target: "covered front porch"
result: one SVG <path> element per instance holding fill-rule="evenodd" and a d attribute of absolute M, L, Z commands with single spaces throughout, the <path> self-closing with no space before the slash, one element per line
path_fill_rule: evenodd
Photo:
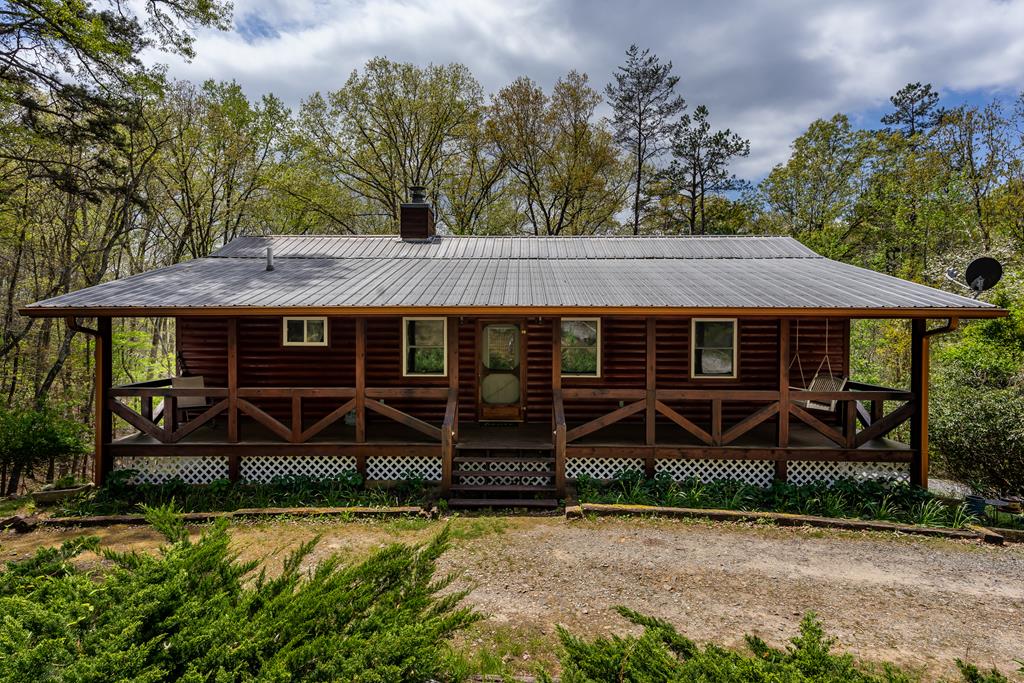
<path fill-rule="evenodd" d="M 110 409 L 139 431 L 112 441 L 107 450 L 119 468 L 138 459 L 221 458 L 228 479 L 253 479 L 256 471 L 277 461 L 281 474 L 321 471 L 311 464 L 320 458 L 357 471 L 368 480 L 391 480 L 415 476 L 439 482 L 444 492 L 481 489 L 481 472 L 465 470 L 465 463 L 485 463 L 506 475 L 494 490 L 508 490 L 514 469 L 546 479 L 538 492 L 564 497 L 566 482 L 582 475 L 610 478 L 625 470 L 642 470 L 647 474 L 744 477 L 762 486 L 774 480 L 804 480 L 809 469 L 838 477 L 855 465 L 869 475 L 878 472 L 910 477 L 917 453 L 906 443 L 890 437 L 914 416 L 915 406 L 911 392 L 857 384 L 842 392 L 693 390 L 654 390 L 653 419 L 647 420 L 647 396 L 631 391 L 564 389 L 557 395 L 550 423 L 493 423 L 458 420 L 458 397 L 453 393 L 442 424 L 435 426 L 382 403 L 397 390 L 364 390 L 364 416 L 360 427 L 353 388 L 237 388 L 234 417 L 226 388 L 187 389 L 170 387 L 170 380 L 110 388 Z M 589 422 L 564 423 L 564 402 L 595 400 L 620 399 L 623 407 Z M 213 405 L 185 422 L 176 420 L 175 401 L 203 393 Z M 291 421 L 282 421 L 247 400 L 288 397 L 292 410 Z M 340 406 L 318 420 L 303 414 L 304 399 L 322 399 L 331 394 Z M 805 408 L 808 401 L 837 401 L 833 415 L 816 415 Z M 760 405 L 743 419 L 724 417 L 730 405 Z M 682 415 L 699 403 L 708 406 L 708 420 L 691 419 Z M 537 455 L 551 460 L 541 472 L 519 466 L 538 463 Z M 437 389 L 417 389 L 414 393 L 433 396 Z M 134 398 L 142 407 L 137 411 L 128 405 Z"/>
<path fill-rule="evenodd" d="M 97 348 L 99 383 L 97 431 L 98 481 L 114 470 L 145 463 L 167 476 L 195 470 L 187 463 L 204 461 L 203 477 L 250 481 L 290 474 L 329 475 L 355 469 L 368 481 L 415 477 L 438 482 L 444 494 L 457 498 L 467 492 L 500 493 L 515 489 L 553 501 L 564 496 L 567 482 L 579 477 L 610 478 L 627 469 L 684 478 L 736 478 L 756 484 L 849 476 L 895 475 L 920 485 L 926 483 L 926 349 L 928 333 L 924 319 L 912 321 L 912 386 L 907 390 L 848 381 L 840 391 L 814 391 L 798 386 L 801 379 L 790 376 L 790 319 L 778 319 L 772 339 L 771 390 L 706 384 L 685 388 L 657 371 L 659 356 L 655 318 L 636 321 L 646 370 L 626 386 L 562 381 L 559 317 L 531 323 L 530 331 L 547 330 L 546 368 L 531 358 L 523 394 L 546 397 L 542 414 L 535 400 L 525 420 L 499 422 L 478 420 L 472 370 L 477 361 L 472 345 L 451 342 L 446 348 L 448 373 L 440 382 L 374 385 L 367 358 L 367 318 L 353 320 L 352 385 L 340 386 L 243 385 L 239 378 L 239 318 L 227 319 L 224 385 L 184 386 L 173 378 L 115 386 L 109 383 L 109 319 L 100 319 Z M 450 316 L 446 332 L 453 341 L 472 324 Z"/>

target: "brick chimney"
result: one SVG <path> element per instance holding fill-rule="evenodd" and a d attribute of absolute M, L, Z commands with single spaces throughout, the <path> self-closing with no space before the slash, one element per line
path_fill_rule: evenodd
<path fill-rule="evenodd" d="M 400 235 L 403 240 L 418 241 L 428 240 L 435 235 L 434 215 L 431 206 L 426 200 L 426 188 L 422 186 L 410 186 L 411 201 L 400 205 Z"/>

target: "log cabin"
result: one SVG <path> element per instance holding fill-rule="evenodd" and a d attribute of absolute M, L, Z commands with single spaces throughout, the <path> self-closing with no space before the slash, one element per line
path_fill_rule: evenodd
<path fill-rule="evenodd" d="M 822 257 L 792 238 L 753 236 L 673 237 L 474 237 L 437 235 L 432 209 L 418 193 L 402 207 L 399 235 L 239 237 L 209 256 L 75 291 L 27 306 L 23 315 L 64 317 L 73 328 L 95 337 L 95 481 L 101 485 L 114 469 L 133 469 L 137 481 L 266 481 L 288 475 L 328 477 L 356 469 L 369 482 L 417 478 L 437 482 L 452 506 L 553 506 L 577 477 L 610 478 L 628 469 L 681 478 L 738 479 L 756 485 L 854 477 L 899 477 L 926 487 L 928 472 L 928 345 L 930 336 L 955 329 L 960 319 L 1005 315 L 992 305 Z M 172 378 L 112 386 L 112 318 L 171 317 L 175 320 L 177 374 Z M 909 319 L 912 364 L 910 387 L 890 388 L 850 379 L 850 321 L 865 318 Z"/>

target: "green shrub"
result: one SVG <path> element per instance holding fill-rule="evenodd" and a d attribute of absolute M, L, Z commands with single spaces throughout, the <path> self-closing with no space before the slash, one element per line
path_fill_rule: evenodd
<path fill-rule="evenodd" d="M 620 607 L 618 612 L 644 629 L 640 636 L 598 638 L 588 643 L 560 627 L 562 683 L 618 683 L 622 682 L 651 683 L 802 683 L 902 683 L 918 679 L 890 665 L 883 665 L 876 671 L 857 666 L 850 654 L 834 654 L 835 639 L 827 637 L 813 613 L 806 615 L 800 624 L 800 632 L 785 649 L 770 648 L 761 638 L 746 636 L 747 654 L 710 644 L 700 647 L 682 635 L 667 622 L 642 615 Z M 1010 683 L 998 672 L 981 673 L 976 667 L 959 662 L 964 681 L 971 683 Z M 542 680 L 550 682 L 551 678 L 545 675 Z"/>
<path fill-rule="evenodd" d="M 11 495 L 16 493 L 22 476 L 32 473 L 33 469 L 46 463 L 52 458 L 57 462 L 63 462 L 86 451 L 84 425 L 65 418 L 50 408 L 28 409 L 24 408 L 0 409 L 0 464 L 8 474 L 4 493 Z"/>
<path fill-rule="evenodd" d="M 705 482 L 692 478 L 679 482 L 664 474 L 648 479 L 638 470 L 622 472 L 616 480 L 600 481 L 587 477 L 577 479 L 578 497 L 583 502 L 633 504 L 712 509 L 771 511 L 832 517 L 859 518 L 934 526 L 961 528 L 975 521 L 962 505 L 954 506 L 947 505 L 925 490 L 900 481 L 840 479 L 832 483 L 816 482 L 800 485 L 784 482 L 774 482 L 769 488 L 761 488 L 734 480 Z"/>
<path fill-rule="evenodd" d="M 930 444 L 934 463 L 945 474 L 983 493 L 1024 493 L 1024 303 L 1002 290 L 992 302 L 1009 309 L 1008 318 L 971 322 L 956 339 L 936 351 L 934 383 L 931 405 Z"/>
<path fill-rule="evenodd" d="M 135 473 L 130 470 L 119 470 L 112 474 L 103 488 L 83 495 L 65 503 L 58 510 L 58 514 L 73 516 L 101 514 L 120 514 L 137 512 L 144 506 L 151 507 L 173 503 L 184 512 L 230 511 L 245 508 L 292 507 L 341 507 L 352 506 L 383 507 L 407 504 L 425 504 L 428 492 L 427 483 L 421 479 L 408 479 L 389 489 L 370 489 L 365 487 L 362 477 L 353 470 L 332 478 L 317 478 L 297 475 L 278 477 L 267 483 L 255 484 L 218 480 L 206 485 L 192 485 L 177 479 L 160 484 L 133 484 L 129 482 Z"/>
<path fill-rule="evenodd" d="M 84 549 L 96 549 L 96 539 L 70 541 L 59 549 L 42 550 L 26 562 L 10 563 L 0 577 L 0 682 L 100 681 L 424 681 L 445 676 L 447 638 L 480 618 L 476 613 L 458 606 L 465 593 L 447 591 L 451 579 L 436 577 L 436 561 L 447 545 L 447 531 L 422 546 L 391 545 L 358 564 L 346 565 L 332 555 L 308 572 L 300 568 L 317 541 L 303 545 L 286 560 L 282 574 L 272 579 L 255 572 L 258 563 L 240 563 L 230 550 L 226 523 L 214 524 L 193 543 L 179 518 L 169 508 L 149 509 L 147 518 L 171 542 L 156 555 L 99 551 L 113 568 L 98 578 L 74 568 L 70 560 Z"/>
<path fill-rule="evenodd" d="M 944 394 L 932 403 L 930 425 L 930 441 L 935 463 L 947 475 L 982 492 L 1011 494 L 1024 492 L 1024 387 L 1013 386 L 1005 389 L 977 389 L 964 387 Z"/>

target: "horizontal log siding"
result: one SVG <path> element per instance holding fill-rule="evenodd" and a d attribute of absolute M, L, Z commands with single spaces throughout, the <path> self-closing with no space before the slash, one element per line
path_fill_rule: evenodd
<path fill-rule="evenodd" d="M 552 389 L 551 385 L 552 375 L 551 367 L 552 359 L 552 324 L 550 319 L 529 319 L 527 326 L 527 398 L 526 413 L 528 422 L 552 423 Z"/>
<path fill-rule="evenodd" d="M 177 318 L 176 323 L 176 337 L 178 365 L 179 374 L 204 377 L 204 383 L 208 386 L 227 387 L 227 320 L 220 318 L 200 318 Z"/>
<path fill-rule="evenodd" d="M 240 385 L 245 386 L 354 386 L 354 319 L 330 318 L 330 347 L 286 347 L 281 344 L 281 318 L 239 318 L 239 345 Z M 691 380 L 690 375 L 690 319 L 660 319 L 656 321 L 657 385 L 661 389 L 711 388 L 734 389 L 775 389 L 778 375 L 778 321 L 771 319 L 741 319 L 740 326 L 739 377 L 735 380 Z M 563 387 L 644 389 L 645 385 L 645 321 L 641 318 L 602 318 L 602 378 L 563 378 Z M 209 386 L 226 386 L 226 320 L 206 318 L 178 318 L 178 358 L 190 374 L 203 374 Z M 446 378 L 404 378 L 401 374 L 401 317 L 367 319 L 367 387 L 447 386 Z M 530 318 L 527 322 L 526 416 L 529 422 L 551 421 L 551 319 Z M 459 322 L 460 420 L 477 420 L 476 320 L 466 317 Z M 811 380 L 823 358 L 826 348 L 824 319 L 802 320 L 791 324 L 791 358 L 799 354 L 806 383 Z M 848 375 L 849 320 L 831 319 L 828 328 L 828 351 L 834 372 Z M 618 400 L 576 401 L 566 403 L 567 420 L 577 423 L 598 417 L 619 407 Z M 443 418 L 444 401 L 391 399 L 388 404 L 437 425 Z M 757 409 L 758 403 L 726 402 L 722 408 L 727 427 Z M 710 403 L 692 402 L 673 406 L 705 426 L 710 419 Z M 261 400 L 260 404 L 281 419 L 288 418 L 290 408 L 286 401 Z M 314 417 L 331 410 L 327 403 L 310 401 Z M 800 372 L 795 365 L 791 372 L 793 385 L 800 385 Z M 375 423 L 387 419 L 370 412 L 367 418 Z M 626 420 L 642 423 L 642 412 Z"/>
<path fill-rule="evenodd" d="M 367 318 L 366 360 L 366 387 L 448 387 L 448 377 L 402 377 L 402 318 Z M 386 404 L 435 425 L 439 425 L 443 421 L 446 401 L 442 399 L 387 399 Z M 369 411 L 367 417 L 368 422 L 392 422 L 390 419 Z"/>
<path fill-rule="evenodd" d="M 477 421 L 477 403 L 476 388 L 477 384 L 476 349 L 476 326 L 475 319 L 462 318 L 459 324 L 459 417 L 460 421 Z"/>

